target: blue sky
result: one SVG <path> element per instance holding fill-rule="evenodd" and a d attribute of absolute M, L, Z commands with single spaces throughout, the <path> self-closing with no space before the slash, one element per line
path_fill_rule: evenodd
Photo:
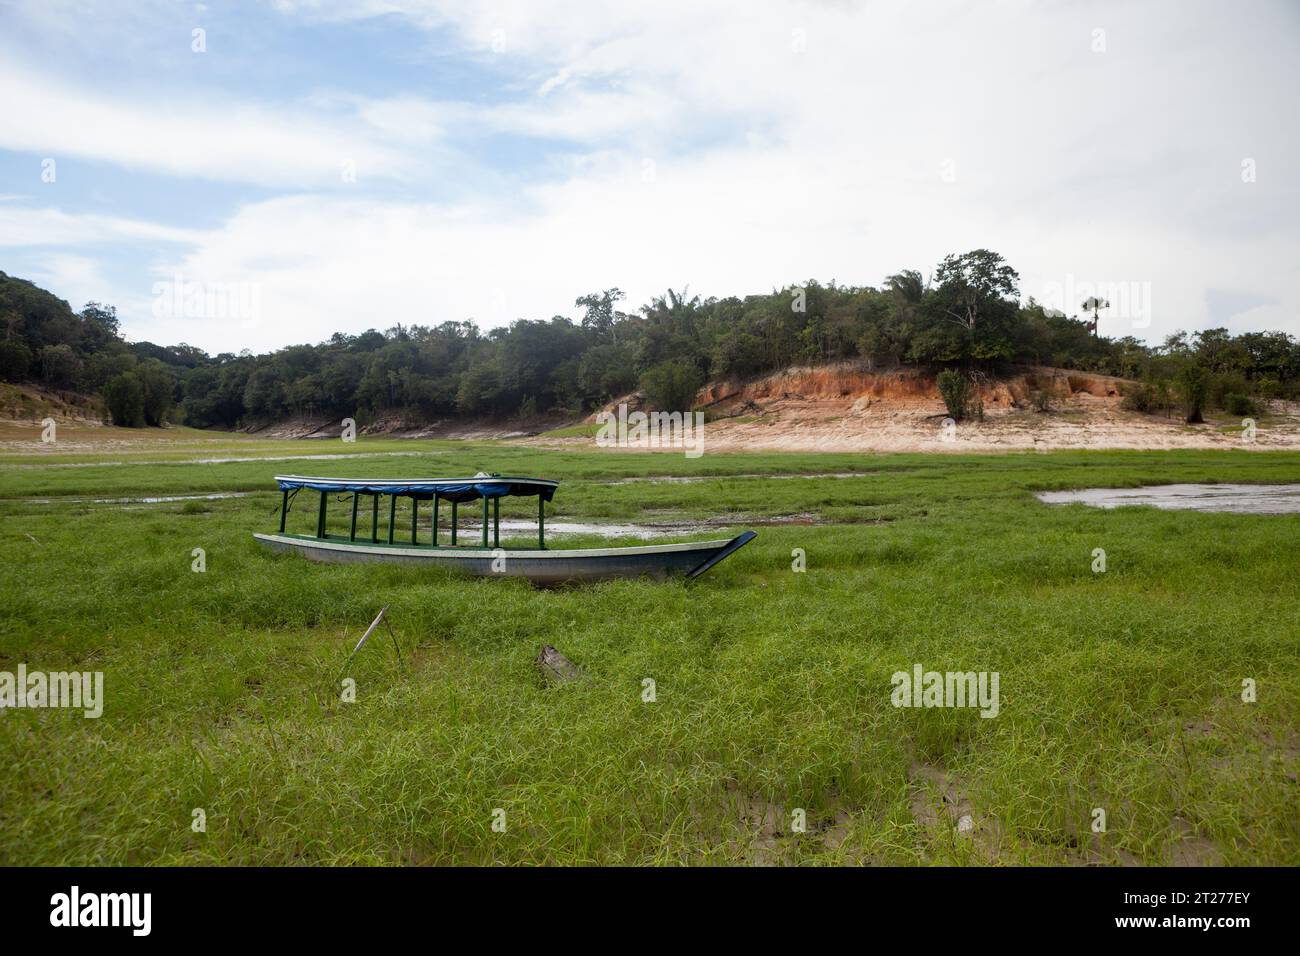
<path fill-rule="evenodd" d="M 0 2 L 0 270 L 35 280 L 78 307 L 92 299 L 116 304 L 128 338 L 255 352 L 391 324 L 474 319 L 484 326 L 574 312 L 576 296 L 618 284 L 636 306 L 670 286 L 706 295 L 746 294 L 812 278 L 870 285 L 905 267 L 929 272 L 943 255 L 982 246 L 1001 251 L 1022 274 L 1022 292 L 1070 311 L 1094 288 L 1113 300 L 1103 333 L 1157 339 L 1179 327 L 1281 328 L 1300 335 L 1300 137 L 1294 91 L 1300 87 L 1300 8 L 1288 3 L 797 3 L 455 3 L 426 0 L 231 2 Z M 176 314 L 175 283 L 207 303 Z M 242 305 L 213 309 L 214 293 Z"/>

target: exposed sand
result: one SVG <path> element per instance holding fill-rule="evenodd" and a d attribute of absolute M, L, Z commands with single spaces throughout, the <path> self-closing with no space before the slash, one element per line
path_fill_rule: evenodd
<path fill-rule="evenodd" d="M 1052 411 L 1041 413 L 1023 409 L 987 410 L 983 421 L 964 421 L 946 430 L 943 426 L 944 412 L 941 404 L 906 407 L 884 402 L 858 412 L 819 408 L 775 408 L 749 423 L 713 422 L 706 425 L 705 450 L 721 451 L 752 449 L 815 451 L 975 452 L 1000 450 L 1238 448 L 1248 450 L 1287 449 L 1300 450 L 1300 418 L 1294 405 L 1260 418 L 1252 439 L 1241 420 L 1218 415 L 1203 425 L 1186 426 L 1179 420 L 1120 411 L 1117 401 L 1083 395 L 1056 402 Z"/>
<path fill-rule="evenodd" d="M 1123 379 L 1041 367 L 990 385 L 982 390 L 984 419 L 963 421 L 945 429 L 946 410 L 932 382 L 912 369 L 873 374 L 851 365 L 791 369 L 750 383 L 713 383 L 698 396 L 710 412 L 703 444 L 705 452 L 756 450 L 846 452 L 922 452 L 961 453 L 1016 450 L 1232 448 L 1247 450 L 1300 449 L 1300 403 L 1272 402 L 1256 421 L 1252 435 L 1243 420 L 1219 412 L 1207 413 L 1205 425 L 1186 426 L 1181 419 L 1121 410 Z M 539 436 L 522 442 L 543 446 L 596 445 L 592 436 L 557 438 Z M 1049 411 L 1034 411 L 1029 397 L 1035 390 L 1050 394 Z"/>

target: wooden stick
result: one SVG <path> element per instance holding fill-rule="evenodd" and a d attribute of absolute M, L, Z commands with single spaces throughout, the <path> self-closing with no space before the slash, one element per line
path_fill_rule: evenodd
<path fill-rule="evenodd" d="M 353 651 L 341 669 L 340 673 L 347 668 L 348 665 L 355 656 L 384 617 L 389 606 L 385 605 L 380 611 L 376 617 L 369 626 L 356 645 Z"/>

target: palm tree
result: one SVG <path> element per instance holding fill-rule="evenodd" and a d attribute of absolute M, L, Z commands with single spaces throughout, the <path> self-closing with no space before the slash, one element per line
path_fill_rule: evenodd
<path fill-rule="evenodd" d="M 687 298 L 689 287 L 685 287 L 680 294 L 669 288 L 664 296 L 654 297 L 650 306 L 643 306 L 642 310 L 646 317 L 653 323 L 670 329 L 683 331 L 690 335 L 694 335 L 695 313 L 701 303 L 699 295 Z"/>
<path fill-rule="evenodd" d="M 1098 337 L 1098 313 L 1100 309 L 1107 309 L 1111 306 L 1108 301 L 1094 296 L 1088 298 L 1081 304 L 1081 308 L 1086 312 L 1092 310 L 1093 317 L 1090 327 L 1095 337 Z"/>
<path fill-rule="evenodd" d="M 916 306 L 922 301 L 925 291 L 924 281 L 921 273 L 914 270 L 905 270 L 899 273 L 886 277 L 885 285 L 894 295 L 901 305 L 905 304 L 910 307 Z"/>

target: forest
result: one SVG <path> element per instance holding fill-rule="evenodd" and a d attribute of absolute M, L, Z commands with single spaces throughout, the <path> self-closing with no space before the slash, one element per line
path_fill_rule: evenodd
<path fill-rule="evenodd" d="M 1019 295 L 1019 275 L 1000 255 L 983 249 L 944 258 L 928 279 L 913 269 L 889 275 L 879 286 L 810 282 L 743 297 L 705 298 L 671 290 L 638 308 L 625 309 L 625 295 L 615 287 L 577 297 L 581 318 L 520 319 L 486 332 L 470 321 L 420 322 L 416 316 L 393 317 L 392 325 L 255 355 L 249 352 L 210 354 L 191 346 L 124 341 L 114 306 L 91 301 L 80 311 L 30 282 L 0 273 L 0 379 L 101 396 L 115 424 L 134 427 L 181 423 L 196 427 L 234 428 L 296 416 L 352 416 L 362 424 L 384 413 L 425 420 L 459 416 L 489 419 L 573 419 L 638 388 L 653 408 L 686 410 L 703 382 L 726 377 L 742 378 L 794 365 L 854 359 L 881 370 L 904 365 L 951 372 L 995 374 L 1021 365 L 1046 365 L 1121 376 L 1142 383 L 1124 399 L 1130 409 L 1155 412 L 1180 403 L 1189 420 L 1197 420 L 1202 403 L 1248 415 L 1259 398 L 1300 398 L 1300 341 L 1285 333 L 1262 331 L 1233 335 L 1221 327 L 1171 335 L 1159 344 L 1097 335 L 1090 301 L 1072 318 Z"/>

